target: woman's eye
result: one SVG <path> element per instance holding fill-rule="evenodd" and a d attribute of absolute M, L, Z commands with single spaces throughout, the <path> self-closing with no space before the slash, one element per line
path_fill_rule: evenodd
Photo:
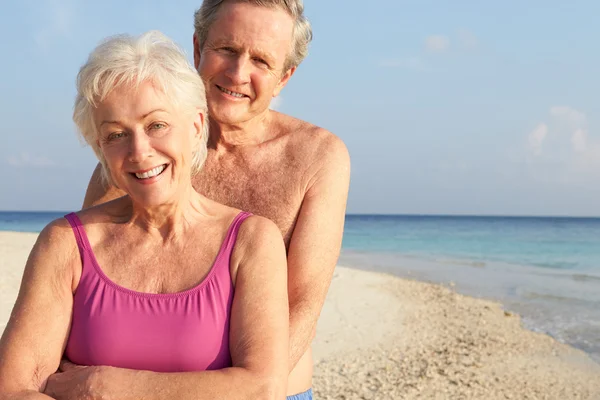
<path fill-rule="evenodd" d="M 123 137 L 126 134 L 123 132 L 112 132 L 114 133 L 110 133 L 107 138 L 109 141 L 118 139 Z"/>
<path fill-rule="evenodd" d="M 150 128 L 155 130 L 160 129 L 162 129 L 167 126 L 163 123 L 153 123 L 150 127 Z"/>

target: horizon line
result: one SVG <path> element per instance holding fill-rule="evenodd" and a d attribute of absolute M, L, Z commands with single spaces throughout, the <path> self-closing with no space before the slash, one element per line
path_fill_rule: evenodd
<path fill-rule="evenodd" d="M 503 214 L 499 213 L 481 214 L 477 214 L 457 213 L 453 214 L 449 213 L 360 213 L 352 212 L 350 213 L 346 213 L 345 216 L 355 217 L 359 217 L 363 216 L 368 217 L 460 217 L 483 218 L 488 218 L 492 217 L 499 218 L 569 218 L 592 219 L 596 219 L 600 218 L 600 215 L 590 215 L 544 214 Z M 0 210 L 0 213 L 63 213 L 67 214 L 73 211 L 49 210 Z"/>

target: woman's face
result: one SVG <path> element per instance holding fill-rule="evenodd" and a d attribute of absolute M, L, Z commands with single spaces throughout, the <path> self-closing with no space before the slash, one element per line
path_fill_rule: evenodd
<path fill-rule="evenodd" d="M 191 187 L 191 170 L 192 156 L 198 145 L 202 131 L 203 118 L 200 112 L 185 112 L 175 107 L 163 92 L 156 89 L 150 80 L 140 85 L 137 90 L 127 86 L 118 87 L 94 110 L 94 118 L 98 134 L 97 141 L 106 161 L 106 166 L 115 185 L 129 194 L 133 201 L 144 206 L 156 206 L 175 203 L 183 192 Z"/>

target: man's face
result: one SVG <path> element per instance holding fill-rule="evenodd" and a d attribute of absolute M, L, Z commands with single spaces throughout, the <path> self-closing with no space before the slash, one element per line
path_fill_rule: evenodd
<path fill-rule="evenodd" d="M 222 5 L 215 21 L 210 28 L 207 39 L 201 50 L 195 37 L 194 40 L 194 53 L 195 65 L 205 83 L 210 118 L 217 122 L 227 124 L 236 124 L 245 122 L 267 110 L 273 97 L 277 95 L 287 82 L 295 70 L 283 71 L 285 62 L 292 46 L 293 19 L 283 10 L 260 7 L 241 2 L 227 2 Z"/>

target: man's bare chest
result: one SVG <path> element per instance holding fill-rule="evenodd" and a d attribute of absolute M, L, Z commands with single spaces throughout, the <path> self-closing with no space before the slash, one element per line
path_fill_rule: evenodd
<path fill-rule="evenodd" d="M 199 175 L 194 178 L 194 186 L 198 192 L 213 200 L 272 220 L 280 228 L 287 246 L 306 191 L 304 179 L 300 170 L 284 166 L 277 168 L 268 165 L 257 168 L 245 168 L 233 165 L 220 166 L 208 163 Z"/>

